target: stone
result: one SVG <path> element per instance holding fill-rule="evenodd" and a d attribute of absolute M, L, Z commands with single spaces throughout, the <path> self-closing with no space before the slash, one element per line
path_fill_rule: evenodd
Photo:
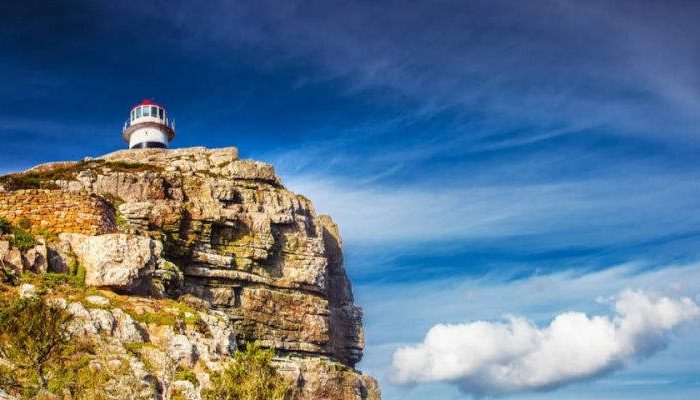
<path fill-rule="evenodd" d="M 35 285 L 27 283 L 20 285 L 19 294 L 20 298 L 26 299 L 29 298 L 36 297 L 37 295 L 37 291 Z"/>
<path fill-rule="evenodd" d="M 114 336 L 122 342 L 127 343 L 135 342 L 140 343 L 144 342 L 144 338 L 141 330 L 131 316 L 127 314 L 119 308 L 112 309 L 112 315 L 114 316 L 115 322 Z"/>
<path fill-rule="evenodd" d="M 171 358 L 176 364 L 191 367 L 194 365 L 195 357 L 195 349 L 187 336 L 181 334 L 170 337 L 168 348 L 168 353 Z"/>
<path fill-rule="evenodd" d="M 24 262 L 21 251 L 16 247 L 10 247 L 5 253 L 2 262 L 5 268 L 8 268 L 12 270 L 17 274 L 21 274 L 24 270 Z"/>
<path fill-rule="evenodd" d="M 7 254 L 8 254 L 11 247 L 10 242 L 7 240 L 0 240 L 0 260 L 4 259 Z"/>
<path fill-rule="evenodd" d="M 330 400 L 380 400 L 381 392 L 377 383 L 373 378 L 364 375 L 340 363 L 324 359 L 302 358 L 275 359 L 277 370 L 291 382 L 299 382 L 297 395 L 297 399 Z"/>
<path fill-rule="evenodd" d="M 64 273 L 70 272 L 69 265 L 73 265 L 77 264 L 74 256 L 70 254 L 70 245 L 67 243 L 58 241 L 47 246 L 47 258 L 48 270 L 49 272 Z"/>
<path fill-rule="evenodd" d="M 178 399 L 187 400 L 199 400 L 200 398 L 196 388 L 194 384 L 189 381 L 181 380 L 172 382 L 170 389 L 170 398 L 177 398 L 174 396 L 179 396 Z"/>
<path fill-rule="evenodd" d="M 60 240 L 69 243 L 72 251 L 76 256 L 79 265 L 85 268 L 85 285 L 99 287 L 108 287 L 120 292 L 136 294 L 143 294 L 148 293 L 150 286 L 150 279 L 153 274 L 162 246 L 159 242 L 140 236 L 121 234 L 109 234 L 97 236 L 90 236 L 79 234 L 62 234 L 58 236 Z"/>
<path fill-rule="evenodd" d="M 100 330 L 100 326 L 92 320 L 90 312 L 79 302 L 71 302 L 65 310 L 74 317 L 69 323 L 68 330 L 73 336 L 84 336 L 90 334 L 97 334 Z"/>
<path fill-rule="evenodd" d="M 93 305 L 100 306 L 109 306 L 110 302 L 106 297 L 97 295 L 90 295 L 85 298 L 85 300 L 89 303 Z"/>
<path fill-rule="evenodd" d="M 150 213 L 154 206 L 154 204 L 150 202 L 133 202 L 129 203 L 125 203 L 121 204 L 118 208 L 119 212 L 125 217 L 129 219 L 147 219 Z"/>
<path fill-rule="evenodd" d="M 90 315 L 86 308 L 82 305 L 82 303 L 77 302 L 73 302 L 69 304 L 67 308 L 67 312 L 77 318 L 81 318 L 85 319 L 90 318 Z"/>
<path fill-rule="evenodd" d="M 24 265 L 27 270 L 37 273 L 46 273 L 48 269 L 48 259 L 47 248 L 45 244 L 40 244 L 30 249 L 25 253 L 25 261 Z"/>
<path fill-rule="evenodd" d="M 99 327 L 98 331 L 108 334 L 112 333 L 114 329 L 116 321 L 113 315 L 108 310 L 100 309 L 89 309 L 89 314 L 94 326 Z"/>
<path fill-rule="evenodd" d="M 54 297 L 46 300 L 47 304 L 51 306 L 60 308 L 65 310 L 68 306 L 68 301 L 64 298 L 58 297 Z"/>

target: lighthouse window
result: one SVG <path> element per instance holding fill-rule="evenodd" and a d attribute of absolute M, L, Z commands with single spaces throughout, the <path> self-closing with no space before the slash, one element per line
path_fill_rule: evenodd
<path fill-rule="evenodd" d="M 159 117 L 161 120 L 164 119 L 164 110 L 160 108 L 158 110 Z"/>
<path fill-rule="evenodd" d="M 135 118 L 140 118 L 141 116 L 141 107 L 140 107 L 136 109 Z"/>
<path fill-rule="evenodd" d="M 157 112 L 157 107 L 151 106 L 151 116 L 156 117 L 157 117 L 158 113 Z"/>
<path fill-rule="evenodd" d="M 143 110 L 143 116 L 145 117 L 150 116 L 150 107 L 144 107 Z"/>

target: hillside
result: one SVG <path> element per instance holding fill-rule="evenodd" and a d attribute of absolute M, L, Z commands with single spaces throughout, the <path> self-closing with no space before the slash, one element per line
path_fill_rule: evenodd
<path fill-rule="evenodd" d="M 0 294 L 6 299 L 40 297 L 71 315 L 70 337 L 87 337 L 110 352 L 103 364 L 126 364 L 124 375 L 133 376 L 152 398 L 200 399 L 214 372 L 221 370 L 237 351 L 252 343 L 274 350 L 272 366 L 295 390 L 295 399 L 379 399 L 377 381 L 353 369 L 363 356 L 364 340 L 361 309 L 355 305 L 350 283 L 345 271 L 339 230 L 329 216 L 317 216 L 311 201 L 286 189 L 269 164 L 238 159 L 236 148 L 217 149 L 193 148 L 173 150 L 154 149 L 120 151 L 95 159 L 41 165 L 19 174 L 0 177 L 0 217 L 9 223 L 0 241 L 0 280 L 4 280 Z"/>

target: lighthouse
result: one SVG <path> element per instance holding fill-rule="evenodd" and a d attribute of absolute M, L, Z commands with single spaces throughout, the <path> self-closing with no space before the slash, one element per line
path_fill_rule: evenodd
<path fill-rule="evenodd" d="M 173 140 L 175 133 L 175 125 L 174 121 L 171 123 L 165 108 L 149 100 L 145 100 L 131 108 L 130 117 L 125 123 L 123 129 L 123 138 L 128 144 L 130 149 L 147 148 L 167 148 L 169 142 Z"/>

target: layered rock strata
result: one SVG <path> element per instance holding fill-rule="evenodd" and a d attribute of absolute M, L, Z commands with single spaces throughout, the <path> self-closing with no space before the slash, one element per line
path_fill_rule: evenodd
<path fill-rule="evenodd" d="M 86 284 L 122 293 L 176 298 L 186 295 L 199 299 L 215 310 L 224 314 L 238 344 L 255 341 L 278 352 L 280 370 L 300 384 L 300 399 L 356 399 L 379 398 L 376 382 L 356 371 L 353 366 L 361 360 L 364 343 L 361 309 L 354 304 L 351 286 L 343 265 L 342 246 L 337 227 L 328 216 L 317 216 L 309 200 L 286 189 L 269 164 L 239 159 L 235 148 L 220 149 L 190 148 L 177 150 L 154 149 L 121 151 L 81 162 L 43 165 L 29 171 L 39 179 L 46 176 L 61 192 L 96 196 L 109 203 L 117 233 L 105 235 L 61 234 L 48 251 L 49 267 L 58 270 L 76 262 L 86 269 Z M 336 382 L 329 388 L 321 382 Z"/>

